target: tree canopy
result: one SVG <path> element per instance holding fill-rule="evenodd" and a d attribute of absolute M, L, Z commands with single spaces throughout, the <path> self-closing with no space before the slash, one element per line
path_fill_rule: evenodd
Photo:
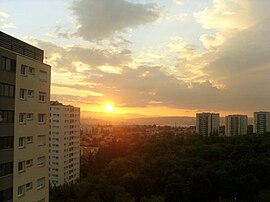
<path fill-rule="evenodd" d="M 114 142 L 106 148 L 102 148 L 95 157 L 92 156 L 82 157 L 81 162 L 81 179 L 74 184 L 50 188 L 50 201 L 65 201 L 70 202 L 74 201 L 111 202 L 126 202 L 130 201 L 153 202 L 205 201 L 230 201 L 234 200 L 247 201 L 270 201 L 269 195 L 270 189 L 270 135 L 251 135 L 228 137 L 203 137 L 195 135 L 183 136 L 176 136 L 169 134 L 158 138 L 146 138 L 130 146 L 128 142 Z"/>

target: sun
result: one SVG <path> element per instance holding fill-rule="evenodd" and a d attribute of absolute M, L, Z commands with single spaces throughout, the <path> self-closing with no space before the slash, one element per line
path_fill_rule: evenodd
<path fill-rule="evenodd" d="M 105 110 L 108 112 L 114 112 L 114 110 L 113 106 L 108 104 L 108 105 L 105 106 Z"/>

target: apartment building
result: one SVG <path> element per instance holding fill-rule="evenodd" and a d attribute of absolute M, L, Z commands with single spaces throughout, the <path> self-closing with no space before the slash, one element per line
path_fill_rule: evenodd
<path fill-rule="evenodd" d="M 219 135 L 219 125 L 220 121 L 219 114 L 217 113 L 197 113 L 196 116 L 196 133 L 204 136 L 215 135 Z"/>
<path fill-rule="evenodd" d="M 265 112 L 262 111 L 258 112 L 254 112 L 254 133 L 259 134 L 261 134 L 270 133 L 270 112 Z"/>
<path fill-rule="evenodd" d="M 38 48 L 17 39 L 0 31 L 0 57 L 1 61 L 0 66 L 0 201 L 45 202 L 49 201 L 48 158 L 48 154 L 49 146 L 48 142 L 49 126 L 50 75 L 51 67 L 43 62 L 44 52 Z"/>
<path fill-rule="evenodd" d="M 50 110 L 50 124 L 49 141 L 50 145 L 49 150 L 49 174 L 50 184 L 53 186 L 58 186 L 67 183 L 73 183 L 79 178 L 80 174 L 80 108 L 74 107 L 70 105 L 64 105 L 56 101 L 51 101 Z"/>
<path fill-rule="evenodd" d="M 225 134 L 226 136 L 243 135 L 247 134 L 248 124 L 248 116 L 246 115 L 230 115 L 225 117 Z"/>

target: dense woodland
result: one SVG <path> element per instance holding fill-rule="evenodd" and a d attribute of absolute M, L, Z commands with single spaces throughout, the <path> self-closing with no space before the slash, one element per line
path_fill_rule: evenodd
<path fill-rule="evenodd" d="M 152 137 L 139 140 L 134 145 L 124 141 L 118 142 L 115 141 L 107 147 L 101 149 L 99 153 L 95 157 L 91 156 L 83 157 L 81 161 L 81 179 L 75 184 L 56 187 L 51 187 L 50 192 L 50 201 L 55 202 L 59 201 L 96 202 L 127 202 L 131 201 L 136 202 L 156 202 L 205 201 L 270 201 L 270 135 L 250 135 L 230 137 L 201 137 L 194 135 L 176 137 L 172 134 L 165 134 L 161 137 L 157 138 Z"/>

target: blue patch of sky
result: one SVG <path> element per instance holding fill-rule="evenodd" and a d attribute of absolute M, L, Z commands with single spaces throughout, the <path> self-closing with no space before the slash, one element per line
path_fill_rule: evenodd
<path fill-rule="evenodd" d="M 147 47 L 156 47 L 161 44 L 165 44 L 169 42 L 171 38 L 176 36 L 181 37 L 189 44 L 194 46 L 201 50 L 203 49 L 201 41 L 199 39 L 201 35 L 206 34 L 210 34 L 214 33 L 214 30 L 208 30 L 204 29 L 201 25 L 197 23 L 195 18 L 193 17 L 193 13 L 200 11 L 211 5 L 212 0 L 204 0 L 206 1 L 196 0 L 193 1 L 189 0 L 184 0 L 182 5 L 174 3 L 173 0 L 169 1 L 164 1 L 160 0 L 154 3 L 157 3 L 166 10 L 166 12 L 170 19 L 161 20 L 155 23 L 142 26 L 134 30 L 130 40 L 134 43 L 133 50 L 135 53 L 140 51 L 141 49 L 145 49 Z M 176 18 L 182 14 L 186 14 L 188 15 L 184 21 L 177 21 Z M 154 1 L 150 1 L 142 0 L 137 2 L 152 2 Z"/>
<path fill-rule="evenodd" d="M 60 26 L 63 32 L 70 31 L 75 33 L 75 27 L 71 19 L 71 12 L 69 8 L 68 1 L 65 2 L 61 0 L 50 0 L 46 1 L 42 0 L 36 0 L 18 1 L 13 0 L 1 2 L 1 7 L 0 11 L 4 12 L 9 14 L 9 18 L 5 21 L 16 24 L 16 29 L 10 28 L 3 30 L 5 32 L 11 35 L 22 39 L 26 37 L 32 37 L 38 39 L 50 41 L 55 43 L 59 45 L 67 45 L 69 44 L 68 40 L 62 39 L 58 39 L 55 33 L 56 26 Z M 48 33 L 53 35 L 49 37 Z M 81 42 L 79 39 L 77 43 Z M 74 41 L 71 42 L 74 43 Z"/>

